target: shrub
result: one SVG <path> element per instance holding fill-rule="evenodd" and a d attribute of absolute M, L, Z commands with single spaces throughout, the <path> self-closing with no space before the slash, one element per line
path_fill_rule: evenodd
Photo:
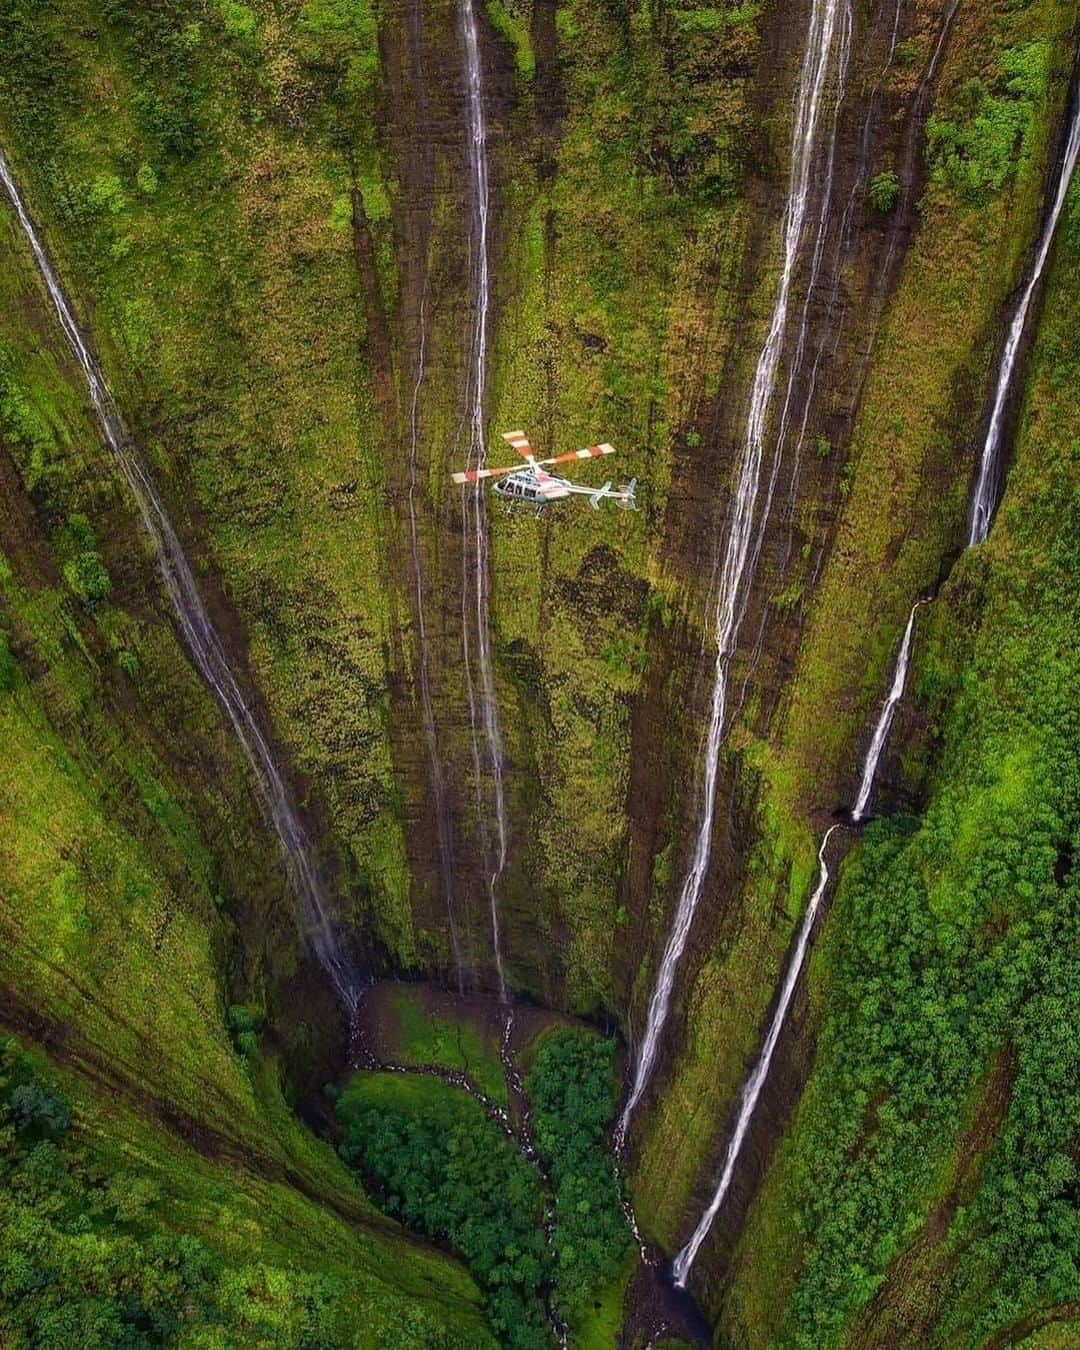
<path fill-rule="evenodd" d="M 877 174 L 871 181 L 869 187 L 869 200 L 874 210 L 883 214 L 892 211 L 900 195 L 900 181 L 898 176 L 894 171 L 888 170 Z"/>
<path fill-rule="evenodd" d="M 1030 137 L 1037 112 L 1048 92 L 1051 57 L 1050 44 L 1043 39 L 1004 51 L 997 81 L 990 89 L 978 77 L 963 83 L 953 96 L 950 116 L 931 116 L 927 122 L 927 152 L 934 182 L 950 184 L 957 192 L 971 200 L 983 200 L 1002 189 L 1030 153 Z"/>
<path fill-rule="evenodd" d="M 133 680 L 138 676 L 141 668 L 137 654 L 129 648 L 121 648 L 117 654 L 117 663 L 122 671 Z"/>
<path fill-rule="evenodd" d="M 258 1012 L 245 1005 L 233 1005 L 228 1009 L 227 1016 L 228 1024 L 233 1036 L 235 1048 L 246 1066 L 250 1067 L 257 1058 L 259 1050 L 259 1037 L 258 1032 L 262 1019 Z"/>
<path fill-rule="evenodd" d="M 67 521 L 68 533 L 78 551 L 63 564 L 63 574 L 70 588 L 89 611 L 112 593 L 112 583 L 101 555 L 98 551 L 96 537 L 88 519 L 80 514 L 72 514 Z"/>
<path fill-rule="evenodd" d="M 159 187 L 157 175 L 153 167 L 149 163 L 145 163 L 138 169 L 136 181 L 140 191 L 145 195 L 154 195 Z"/>
<path fill-rule="evenodd" d="M 95 550 L 85 550 L 63 565 L 63 574 L 68 585 L 87 610 L 93 609 L 111 594 L 112 583 L 101 555 Z"/>
<path fill-rule="evenodd" d="M 15 1087 L 10 1096 L 9 1102 L 20 1130 L 35 1129 L 54 1135 L 61 1135 L 67 1131 L 71 1123 L 72 1105 L 66 1095 L 37 1081 L 31 1081 Z"/>

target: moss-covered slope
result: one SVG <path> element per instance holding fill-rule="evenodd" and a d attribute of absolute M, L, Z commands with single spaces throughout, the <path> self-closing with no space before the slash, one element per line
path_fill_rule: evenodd
<path fill-rule="evenodd" d="M 494 987 L 484 839 L 489 785 L 474 780 L 463 646 L 462 511 L 448 472 L 460 466 L 471 321 L 467 134 L 457 6 L 342 0 L 0 2 L 0 137 L 147 462 L 152 466 L 229 650 L 301 803 L 350 939 L 375 968 L 452 976 L 446 896 L 452 894 L 467 956 L 463 984 Z M 809 3 L 717 4 L 478 3 L 491 185 L 489 432 L 522 425 L 545 451 L 612 440 L 643 508 L 633 516 L 572 503 L 538 520 L 491 511 L 491 628 L 509 807 L 509 861 L 497 893 L 510 984 L 540 1002 L 638 1030 L 693 839 L 712 655 L 708 605 L 743 440 L 748 389 L 775 295 L 792 111 Z M 712 867 L 679 976 L 662 1061 L 631 1138 L 631 1183 L 642 1226 L 668 1250 L 684 1238 L 705 1197 L 830 815 L 851 798 L 868 727 L 912 599 L 937 587 L 959 552 L 974 446 L 1011 295 L 1025 273 L 1056 151 L 1080 12 L 1075 0 L 855 4 L 830 199 L 823 198 L 819 285 L 800 267 L 792 304 L 806 322 L 783 350 L 791 430 L 730 674 L 737 695 L 721 755 Z M 9 211 L 0 214 L 0 620 L 2 1020 L 66 1066 L 88 1121 L 164 1154 L 182 1136 L 204 1174 L 291 1229 L 273 1260 L 373 1243 L 356 1290 L 379 1290 L 389 1252 L 410 1291 L 430 1279 L 451 1333 L 480 1336 L 472 1289 L 450 1264 L 396 1246 L 346 1173 L 288 1114 L 342 1050 L 342 1017 L 307 957 L 241 755 L 176 638 L 147 547 Z M 1049 1306 L 1052 1281 L 1013 1289 L 990 1212 L 968 1218 L 986 1119 L 1008 1123 L 1045 1066 L 1018 1008 L 1047 994 L 1009 943 L 1055 899 L 1043 868 L 1020 906 L 991 904 L 935 859 L 944 847 L 982 868 L 981 812 L 1026 819 L 1066 751 L 1070 724 L 1035 706 L 1057 690 L 1066 516 L 1072 269 L 1064 244 L 1056 261 L 1010 498 L 986 549 L 962 561 L 929 618 L 876 801 L 921 823 L 873 831 L 848 869 L 731 1208 L 698 1267 L 705 1302 L 733 1337 L 890 1339 L 916 1286 L 925 1333 L 970 1335 Z M 928 981 L 981 1008 L 937 922 L 948 892 L 964 950 L 1027 972 L 932 1111 L 934 1177 L 912 1180 L 877 1087 L 854 1126 L 844 1076 L 879 1073 L 840 1032 L 864 1015 L 859 936 L 900 952 L 900 929 L 883 938 L 882 899 L 912 877 L 903 912 L 920 931 Z M 909 1214 L 841 1232 L 806 1199 L 818 1192 L 860 1213 L 862 1174 L 819 1143 L 873 1139 Z M 420 673 L 422 628 L 449 827 L 449 855 L 438 841 Z M 229 1036 L 228 1007 L 263 1026 L 264 1065 L 250 1077 Z M 902 1028 L 908 1070 L 942 1027 Z M 322 1247 L 311 1237 L 328 1203 L 346 1207 Z M 180 1181 L 168 1173 L 161 1213 L 182 1211 Z M 1066 801 L 1046 828 L 1065 859 Z M 1032 447 L 1056 425 L 1059 449 L 1039 460 Z"/>

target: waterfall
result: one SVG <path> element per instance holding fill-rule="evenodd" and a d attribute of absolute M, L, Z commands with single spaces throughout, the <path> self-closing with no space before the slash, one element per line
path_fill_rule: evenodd
<path fill-rule="evenodd" d="M 490 868 L 488 886 L 493 952 L 500 1001 L 507 999 L 496 888 L 506 865 L 508 832 L 503 769 L 503 746 L 494 682 L 489 621 L 489 545 L 482 485 L 478 482 L 464 495 L 465 545 L 463 552 L 463 654 L 470 718 L 478 814 L 482 823 L 488 819 L 483 797 L 484 760 L 490 772 L 495 833 L 495 848 L 486 850 Z M 468 383 L 469 468 L 481 468 L 485 459 L 485 400 L 490 290 L 488 221 L 489 201 L 486 117 L 483 102 L 483 78 L 473 0 L 462 0 L 460 9 L 467 89 L 468 121 L 467 149 L 472 208 L 470 250 L 474 312 Z M 475 625 L 477 678 L 473 674 L 473 654 L 469 625 Z M 486 741 L 486 757 L 481 753 L 480 736 Z"/>
<path fill-rule="evenodd" d="M 664 948 L 635 1065 L 632 1087 L 615 1132 L 617 1146 L 623 1144 L 630 1119 L 651 1077 L 669 1010 L 677 967 L 685 948 L 709 867 L 715 811 L 719 753 L 725 728 L 730 660 L 735 649 L 757 551 L 754 536 L 766 435 L 788 323 L 793 283 L 806 232 L 813 188 L 817 185 L 818 136 L 830 73 L 834 69 L 840 98 L 850 33 L 850 0 L 813 0 L 805 51 L 796 94 L 788 198 L 783 223 L 783 264 L 769 331 L 757 362 L 742 455 L 735 487 L 732 515 L 714 597 L 715 656 L 710 714 L 704 749 L 700 813 L 691 863 L 681 889 L 674 919 Z M 766 494 L 760 513 L 759 539 L 769 514 L 783 439 L 774 440 Z M 826 159 L 831 170 L 832 143 Z"/>
<path fill-rule="evenodd" d="M 1033 297 L 1044 272 L 1080 150 L 1080 92 L 1075 99 L 1055 195 L 1041 235 L 1033 270 L 1012 320 L 999 371 L 991 417 L 972 501 L 969 546 L 985 540 L 998 491 L 1000 448 L 1004 414 Z M 684 1288 L 692 1265 L 728 1193 L 734 1168 L 770 1066 L 790 1001 L 806 956 L 811 930 L 829 879 L 824 853 L 836 825 L 827 830 L 819 851 L 819 878 L 805 914 L 765 1043 L 742 1094 L 736 1126 L 725 1153 L 720 1179 L 709 1203 L 691 1237 L 675 1258 L 672 1271 L 677 1285 Z M 878 717 L 864 763 L 858 795 L 852 814 L 854 824 L 865 818 L 878 766 L 907 678 L 917 612 L 928 600 L 920 597 L 912 607 L 904 630 L 890 689 Z M 940 34 L 931 67 L 936 68 L 957 3 L 952 3 Z M 923 97 L 929 82 L 925 76 L 918 95 Z"/>
<path fill-rule="evenodd" d="M 451 947 L 459 993 L 463 992 L 463 969 L 455 913 L 455 882 L 450 821 L 431 694 L 428 641 L 425 613 L 425 586 L 416 507 L 419 399 L 426 372 L 426 295 L 422 295 L 419 306 L 417 364 L 410 409 L 409 471 L 407 501 L 417 623 L 417 645 L 418 681 L 436 829 L 440 868 L 440 878 L 445 900 Z"/>
<path fill-rule="evenodd" d="M 1080 90 L 1075 98 L 1055 196 L 1043 228 L 1031 274 L 1012 319 L 1000 365 L 989 423 L 980 459 L 971 501 L 968 542 L 969 547 L 983 542 L 987 536 L 998 495 L 1001 469 L 1001 443 L 1006 407 L 1012 387 L 1017 361 L 1033 299 L 1044 272 L 1080 151 Z"/>
<path fill-rule="evenodd" d="M 152 541 L 163 582 L 182 634 L 195 663 L 225 711 L 254 776 L 261 803 L 281 843 L 288 878 L 305 938 L 351 1016 L 355 1012 L 362 980 L 343 946 L 331 916 L 331 905 L 319 878 L 312 848 L 264 733 L 243 695 L 206 608 L 181 545 L 149 473 L 140 460 L 99 365 L 82 336 L 72 310 L 12 176 L 8 162 L 0 150 L 0 178 L 26 236 L 67 341 L 84 374 L 89 394 L 107 443 L 134 498 L 146 530 Z"/>
<path fill-rule="evenodd" d="M 719 1181 L 709 1204 L 689 1241 L 677 1255 L 673 1268 L 676 1283 L 683 1288 L 696 1255 L 727 1195 L 738 1157 L 764 1084 L 791 999 L 805 960 L 812 928 L 829 880 L 825 854 L 829 840 L 838 826 L 834 825 L 825 834 L 818 852 L 819 870 L 818 881 L 808 904 L 767 1036 L 752 1073 L 743 1090 L 736 1126 L 727 1147 Z M 927 600 L 919 598 L 911 609 L 904 632 L 890 689 L 879 715 L 865 760 L 858 798 L 851 815 L 855 824 L 863 820 L 880 759 L 898 703 L 903 694 L 910 657 L 916 613 Z"/>
<path fill-rule="evenodd" d="M 752 1073 L 743 1089 L 735 1129 L 728 1143 L 720 1178 L 710 1202 L 688 1242 L 678 1253 L 673 1264 L 673 1274 L 676 1285 L 684 1289 L 693 1262 L 728 1192 L 738 1157 L 769 1070 L 778 1039 L 807 953 L 811 931 L 829 880 L 826 852 L 830 838 L 838 826 L 834 825 L 825 834 L 818 853 L 819 867 L 818 881 L 807 907 L 764 1044 Z"/>
<path fill-rule="evenodd" d="M 925 600 L 919 598 L 911 609 L 900 647 L 891 687 L 879 714 L 865 760 L 856 803 L 852 811 L 852 820 L 858 824 L 865 816 L 879 761 L 889 733 L 897 705 L 904 691 L 909 663 L 916 613 Z"/>

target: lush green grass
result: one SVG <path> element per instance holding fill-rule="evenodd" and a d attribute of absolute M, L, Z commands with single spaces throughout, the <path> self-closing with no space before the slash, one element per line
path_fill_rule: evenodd
<path fill-rule="evenodd" d="M 445 1017 L 433 1013 L 425 1005 L 422 992 L 405 985 L 393 992 L 390 1005 L 395 1024 L 395 1051 L 405 1063 L 418 1065 L 433 1064 L 462 1071 L 494 1101 L 506 1104 L 507 1089 L 498 1040 L 494 1033 L 482 1027 L 466 1011 L 456 1016 L 452 1011 Z"/>
<path fill-rule="evenodd" d="M 119 400 L 177 502 L 177 522 L 200 562 L 221 581 L 247 633 L 251 663 L 291 760 L 310 776 L 361 912 L 401 960 L 412 961 L 415 949 L 386 718 L 386 626 L 393 601 L 374 496 L 380 482 L 366 373 L 355 357 L 366 326 L 346 207 L 355 173 L 382 256 L 388 230 L 372 130 L 378 73 L 370 8 L 365 2 L 305 4 L 297 17 L 267 3 L 222 9 L 191 4 L 160 7 L 81 0 L 62 15 L 15 2 L 0 17 L 6 48 L 20 54 L 3 72 L 5 147 L 93 332 Z"/>
<path fill-rule="evenodd" d="M 637 1253 L 633 1252 L 626 1258 L 622 1271 L 604 1287 L 594 1294 L 588 1305 L 580 1313 L 574 1327 L 572 1344 L 582 1350 L 607 1350 L 618 1344 L 623 1325 L 624 1303 L 626 1292 L 637 1262 Z"/>

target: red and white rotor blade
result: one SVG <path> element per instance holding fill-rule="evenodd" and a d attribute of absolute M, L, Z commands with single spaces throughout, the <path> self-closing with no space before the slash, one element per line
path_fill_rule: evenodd
<path fill-rule="evenodd" d="M 534 460 L 534 452 L 528 439 L 522 430 L 511 431 L 503 434 L 503 438 L 525 459 L 530 462 Z"/>
<path fill-rule="evenodd" d="M 544 465 L 575 461 L 615 453 L 614 447 L 608 443 L 604 443 L 540 461 L 538 462 Z"/>
<path fill-rule="evenodd" d="M 520 466 L 513 465 L 499 468 L 483 468 L 475 470 L 454 472 L 451 477 L 455 483 L 464 484 L 491 478 L 514 472 L 522 472 Z"/>

